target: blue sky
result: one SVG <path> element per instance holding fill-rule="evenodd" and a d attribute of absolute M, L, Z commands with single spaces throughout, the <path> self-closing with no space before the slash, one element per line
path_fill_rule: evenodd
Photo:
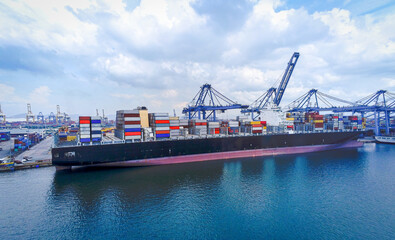
<path fill-rule="evenodd" d="M 31 103 L 34 114 L 42 111 L 45 115 L 55 111 L 58 103 L 68 113 L 94 115 L 96 108 L 103 109 L 110 115 L 118 109 L 127 109 L 145 105 L 152 111 L 170 112 L 174 109 L 180 114 L 182 107 L 191 101 L 201 85 L 207 82 L 230 98 L 239 102 L 249 104 L 275 83 L 279 78 L 293 52 L 300 51 L 300 57 L 282 103 L 289 103 L 312 88 L 348 100 L 357 100 L 379 89 L 386 89 L 395 93 L 395 2 L 386 0 L 368 1 L 339 0 L 316 1 L 243 0 L 237 1 L 213 0 L 155 0 L 47 1 L 41 0 L 19 1 L 4 0 L 0 4 L 0 105 L 8 116 L 25 112 L 27 102 Z"/>

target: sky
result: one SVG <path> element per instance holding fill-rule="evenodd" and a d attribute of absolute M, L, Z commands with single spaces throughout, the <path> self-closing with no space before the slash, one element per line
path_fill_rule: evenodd
<path fill-rule="evenodd" d="M 303 1 L 295 0 L 106 0 L 95 1 L 85 0 L 1 0 L 0 6 L 0 102 L 3 112 L 9 116 L 26 112 L 26 104 L 31 102 L 33 114 L 41 112 L 45 115 L 56 111 L 56 105 L 69 114 L 95 115 L 97 109 L 104 109 L 107 114 L 114 114 L 116 110 L 147 106 L 150 112 L 165 112 L 181 114 L 181 110 L 193 99 L 202 84 L 209 83 L 217 90 L 238 103 L 250 104 L 280 79 L 293 52 L 299 52 L 300 56 L 281 104 L 286 105 L 313 88 L 333 96 L 354 102 L 382 88 L 395 93 L 395 1 L 387 0 L 368 1 L 340 0 Z"/>

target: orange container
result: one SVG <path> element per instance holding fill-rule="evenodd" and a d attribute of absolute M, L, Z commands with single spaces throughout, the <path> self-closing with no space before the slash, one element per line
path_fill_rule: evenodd
<path fill-rule="evenodd" d="M 160 131 L 156 131 L 156 134 L 168 134 L 171 132 L 168 130 L 162 130 Z"/>

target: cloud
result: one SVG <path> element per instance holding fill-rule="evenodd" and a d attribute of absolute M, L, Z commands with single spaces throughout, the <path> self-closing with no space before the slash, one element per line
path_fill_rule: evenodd
<path fill-rule="evenodd" d="M 395 14 L 390 11 L 371 14 L 359 15 L 347 8 L 354 3 L 328 4 L 331 8 L 290 7 L 291 1 L 263 0 L 259 1 L 157 0 L 125 1 L 119 0 L 87 1 L 17 1 L 5 0 L 0 5 L 0 55 L 0 88 L 8 90 L 0 98 L 2 102 L 6 101 L 25 105 L 24 96 L 38 105 L 48 105 L 52 101 L 71 106 L 70 111 L 89 112 L 91 107 L 101 105 L 110 113 L 121 107 L 130 107 L 129 101 L 137 105 L 146 105 L 156 111 L 181 111 L 183 104 L 192 100 L 202 84 L 211 83 L 213 87 L 231 99 L 248 105 L 270 87 L 276 86 L 293 52 L 297 51 L 301 54 L 284 96 L 283 103 L 288 103 L 312 88 L 350 100 L 359 98 L 381 88 L 394 89 L 393 78 L 395 71 L 395 32 L 388 29 L 395 29 Z M 73 99 L 84 99 L 83 104 Z"/>
<path fill-rule="evenodd" d="M 32 90 L 32 91 L 29 95 L 29 102 L 39 104 L 48 104 L 49 102 L 49 98 L 52 92 L 48 86 L 41 86 Z"/>

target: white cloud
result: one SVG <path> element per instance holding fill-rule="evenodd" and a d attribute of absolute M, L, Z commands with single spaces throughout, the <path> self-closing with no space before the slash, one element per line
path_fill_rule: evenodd
<path fill-rule="evenodd" d="M 44 104 L 48 104 L 49 102 L 49 98 L 51 94 L 52 91 L 51 90 L 48 86 L 41 86 L 32 90 L 32 91 L 29 95 L 29 103 Z"/>
<path fill-rule="evenodd" d="M 0 11 L 0 53 L 4 53 L 6 62 L 0 62 L 0 81 L 6 82 L 7 76 L 4 72 L 12 72 L 23 80 L 32 65 L 41 67 L 34 73 L 43 75 L 21 91 L 14 91 L 23 88 L 9 83 L 0 85 L 7 92 L 0 96 L 1 101 L 26 102 L 19 96 L 33 89 L 28 99 L 37 103 L 48 104 L 49 100 L 60 96 L 66 98 L 61 86 L 82 85 L 88 90 L 103 96 L 107 95 L 119 100 L 133 100 L 133 104 L 143 104 L 168 111 L 172 108 L 182 109 L 183 104 L 191 100 L 201 85 L 207 82 L 228 97 L 241 103 L 250 103 L 279 80 L 293 51 L 297 51 L 301 54 L 282 102 L 289 102 L 313 88 L 341 97 L 346 91 L 348 99 L 358 99 L 361 95 L 385 87 L 394 88 L 395 42 L 395 22 L 393 13 L 378 17 L 371 15 L 356 16 L 341 7 L 310 14 L 305 8 L 278 10 L 287 2 L 274 0 L 251 1 L 252 7 L 237 28 L 219 29 L 211 25 L 214 18 L 198 13 L 193 6 L 197 1 L 157 0 L 143 0 L 133 9 L 128 9 L 122 0 L 82 1 L 15 1 L 5 0 Z M 86 104 L 104 104 L 112 98 L 101 100 L 86 98 Z M 45 70 L 53 74 L 50 78 Z"/>

